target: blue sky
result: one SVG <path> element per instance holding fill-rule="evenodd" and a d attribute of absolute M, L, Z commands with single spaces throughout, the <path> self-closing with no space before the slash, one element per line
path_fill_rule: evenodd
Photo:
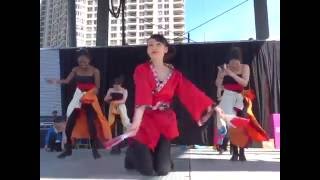
<path fill-rule="evenodd" d="M 190 39 L 191 39 L 197 42 L 212 41 L 221 41 L 244 40 L 248 40 L 250 37 L 255 38 L 254 5 L 253 0 L 248 0 L 248 1 L 234 9 L 213 20 L 199 28 L 194 30 L 190 33 Z M 186 22 L 185 30 L 187 31 L 214 17 L 231 8 L 239 4 L 245 0 L 185 0 L 185 24 Z M 267 0 L 268 6 L 269 33 L 270 35 L 269 39 L 275 40 L 280 40 L 280 0 Z"/>

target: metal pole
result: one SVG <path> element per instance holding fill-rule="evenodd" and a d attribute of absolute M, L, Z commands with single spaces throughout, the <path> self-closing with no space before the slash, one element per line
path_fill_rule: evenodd
<path fill-rule="evenodd" d="M 256 39 L 259 40 L 264 40 L 268 38 L 269 38 L 269 32 L 268 19 L 267 0 L 254 0 L 254 5 L 255 19 L 256 35 Z"/>
<path fill-rule="evenodd" d="M 75 47 L 77 46 L 76 39 L 76 13 L 75 0 L 68 0 L 68 32 L 68 47 Z"/>
<path fill-rule="evenodd" d="M 109 9 L 109 0 L 98 0 L 97 20 L 96 41 L 96 46 L 108 46 L 108 35 Z"/>
<path fill-rule="evenodd" d="M 122 0 L 122 45 L 126 45 L 125 38 L 125 18 L 124 14 L 125 10 L 124 12 L 125 8 L 125 0 Z"/>

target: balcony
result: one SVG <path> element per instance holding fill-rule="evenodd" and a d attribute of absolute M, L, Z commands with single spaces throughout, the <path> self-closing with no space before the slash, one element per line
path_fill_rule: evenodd
<path fill-rule="evenodd" d="M 176 3 L 178 4 L 173 4 L 173 8 L 176 9 L 183 9 L 184 7 L 185 6 L 181 3 Z"/>
<path fill-rule="evenodd" d="M 136 44 L 136 39 L 128 39 L 128 44 Z"/>
<path fill-rule="evenodd" d="M 136 37 L 136 32 L 128 32 L 127 35 L 127 37 Z"/>
<path fill-rule="evenodd" d="M 177 16 L 182 15 L 183 17 L 184 13 L 184 10 L 179 9 L 176 9 L 173 11 L 173 15 Z"/>
<path fill-rule="evenodd" d="M 153 21 L 153 19 L 151 18 L 145 18 L 144 21 L 146 23 L 152 23 Z"/>
<path fill-rule="evenodd" d="M 147 4 L 153 4 L 153 0 L 145 0 L 144 3 Z"/>
<path fill-rule="evenodd" d="M 184 21 L 184 17 L 179 16 L 175 16 L 174 18 L 174 22 L 183 22 Z"/>
<path fill-rule="evenodd" d="M 135 5 L 128 5 L 127 11 L 128 10 L 136 10 L 137 8 L 137 6 Z"/>
<path fill-rule="evenodd" d="M 184 25 L 182 24 L 174 24 L 174 29 L 176 30 L 180 30 L 184 28 Z"/>
<path fill-rule="evenodd" d="M 144 16 L 149 16 L 153 17 L 153 11 L 152 11 L 148 10 L 150 11 L 145 11 L 144 14 Z"/>
<path fill-rule="evenodd" d="M 132 31 L 130 30 L 136 31 L 136 25 L 129 25 L 128 27 L 127 25 L 127 30 Z"/>
<path fill-rule="evenodd" d="M 151 30 L 153 29 L 153 25 L 149 24 L 145 25 L 145 27 L 144 29 L 146 30 L 144 31 Z"/>
<path fill-rule="evenodd" d="M 179 35 L 180 33 L 180 35 L 184 33 L 184 26 L 179 26 L 179 28 L 172 30 L 175 32 L 173 33 Z"/>
<path fill-rule="evenodd" d="M 136 12 L 128 12 L 128 16 L 131 16 L 136 17 Z"/>
<path fill-rule="evenodd" d="M 183 38 L 176 38 L 178 39 L 174 39 L 174 44 L 184 43 L 183 42 Z"/>
<path fill-rule="evenodd" d="M 138 19 L 134 18 L 128 18 L 127 23 L 136 23 L 136 20 Z"/>
<path fill-rule="evenodd" d="M 134 3 L 134 4 L 138 1 L 136 0 L 127 0 L 128 5 L 129 4 Z"/>
<path fill-rule="evenodd" d="M 145 4 L 145 9 L 153 9 L 153 4 L 148 5 L 150 4 Z"/>

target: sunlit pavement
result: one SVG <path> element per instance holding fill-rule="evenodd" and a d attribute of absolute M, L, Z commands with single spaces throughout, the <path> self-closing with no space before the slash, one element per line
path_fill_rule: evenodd
<path fill-rule="evenodd" d="M 124 167 L 124 149 L 120 155 L 111 155 L 108 151 L 101 149 L 99 151 L 102 157 L 95 161 L 92 156 L 91 150 L 85 149 L 78 149 L 73 151 L 73 155 L 64 159 L 57 159 L 58 152 L 46 152 L 40 148 L 40 179 L 47 180 L 82 179 L 89 180 L 116 179 L 114 180 L 157 179 L 198 180 L 210 180 L 214 179 L 219 180 L 242 179 L 249 180 L 275 180 L 280 179 L 280 150 L 253 148 L 246 149 L 247 162 L 233 162 L 229 160 L 231 156 L 227 151 L 221 155 L 208 146 L 202 146 L 197 149 L 188 149 L 183 146 L 173 146 L 172 153 L 174 159 L 175 169 L 166 176 L 150 177 L 141 176 L 137 171 L 127 171 Z"/>

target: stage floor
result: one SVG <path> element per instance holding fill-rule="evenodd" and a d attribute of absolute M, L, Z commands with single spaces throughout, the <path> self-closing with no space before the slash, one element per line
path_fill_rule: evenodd
<path fill-rule="evenodd" d="M 148 179 L 177 180 L 210 180 L 214 179 L 221 180 L 239 179 L 254 180 L 275 180 L 280 179 L 280 154 L 279 150 L 272 150 L 257 148 L 250 148 L 246 150 L 247 162 L 233 162 L 229 161 L 231 156 L 228 151 L 221 155 L 210 147 L 206 146 L 202 146 L 198 149 L 188 149 L 183 146 L 172 146 L 172 154 L 174 158 L 175 169 L 166 176 L 150 177 L 142 176 L 135 171 L 127 171 L 124 167 L 124 149 L 120 155 L 112 155 L 107 151 L 102 149 L 98 151 L 103 157 L 95 161 L 92 156 L 91 150 L 85 149 L 78 149 L 73 151 L 73 155 L 64 159 L 57 159 L 58 152 L 46 152 L 40 148 L 40 179 L 45 180 L 83 179 L 84 180 L 100 180 L 104 179 L 109 180 L 135 180 Z"/>

